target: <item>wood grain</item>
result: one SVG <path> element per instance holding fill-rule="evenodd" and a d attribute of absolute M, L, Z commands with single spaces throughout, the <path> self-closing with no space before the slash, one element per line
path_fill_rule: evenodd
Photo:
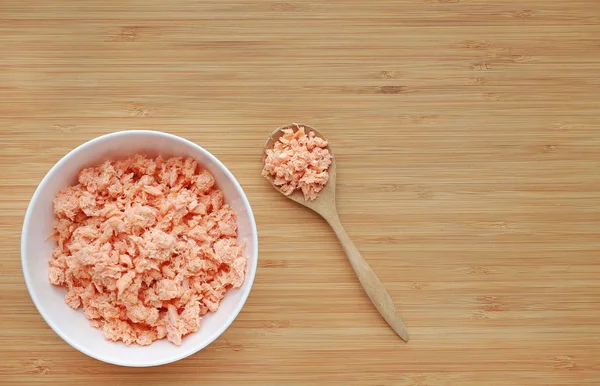
<path fill-rule="evenodd" d="M 600 282 L 598 200 L 600 196 L 600 3 L 596 0 L 436 0 L 310 1 L 4 0 L 0 2 L 0 270 L 0 383 L 9 385 L 60 384 L 191 384 L 496 385 L 596 385 L 600 383 Z M 253 205 L 260 233 L 260 266 L 250 298 L 236 321 L 216 342 L 198 354 L 171 365 L 148 369 L 119 368 L 90 359 L 64 343 L 43 321 L 29 299 L 20 270 L 19 233 L 28 200 L 47 170 L 72 148 L 98 135 L 124 129 L 160 129 L 193 140 L 220 158 L 238 178 Z M 272 129 L 293 121 L 313 125 L 329 138 L 337 158 L 338 208 L 347 231 L 389 291 L 412 336 L 405 345 L 373 309 L 329 227 L 317 215 L 277 194 L 260 175 L 261 146 Z"/>

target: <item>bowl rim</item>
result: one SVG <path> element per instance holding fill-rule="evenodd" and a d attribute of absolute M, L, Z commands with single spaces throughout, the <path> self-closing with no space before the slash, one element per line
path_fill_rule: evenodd
<path fill-rule="evenodd" d="M 178 361 L 194 354 L 211 344 L 230 326 L 237 317 L 245 304 L 250 293 L 253 285 L 258 265 L 258 234 L 254 214 L 244 190 L 229 169 L 214 155 L 196 143 L 176 135 L 160 131 L 150 130 L 121 130 L 96 137 L 81 144 L 70 151 L 51 167 L 38 185 L 29 202 L 25 215 L 21 233 L 21 242 L 20 249 L 22 270 L 28 292 L 38 312 L 55 333 L 71 346 L 81 352 L 97 360 L 111 364 L 129 367 L 148 367 L 162 365 Z M 199 345 L 170 358 L 158 360 L 146 363 L 135 363 L 113 359 L 96 354 L 78 344 L 65 335 L 40 309 L 40 301 L 32 290 L 32 280 L 26 267 L 28 256 L 26 237 L 33 214 L 32 205 L 38 198 L 54 174 L 77 153 L 84 151 L 93 144 L 123 135 L 139 135 L 137 134 L 152 135 L 186 143 L 202 153 L 221 169 L 240 194 L 249 216 L 252 237 L 256 252 L 254 256 L 250 256 L 250 262 L 251 266 L 245 280 L 249 282 L 248 289 L 242 293 L 241 300 L 225 323 L 218 329 L 203 343 Z"/>

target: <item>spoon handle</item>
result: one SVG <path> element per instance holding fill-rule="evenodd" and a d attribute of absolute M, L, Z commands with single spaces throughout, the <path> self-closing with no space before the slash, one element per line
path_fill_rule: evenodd
<path fill-rule="evenodd" d="M 334 212 L 325 218 L 336 234 L 359 280 L 370 299 L 380 313 L 396 333 L 405 341 L 409 339 L 407 331 L 402 321 L 398 311 L 385 287 L 372 269 L 362 256 L 354 244 L 345 230 L 336 212 Z"/>

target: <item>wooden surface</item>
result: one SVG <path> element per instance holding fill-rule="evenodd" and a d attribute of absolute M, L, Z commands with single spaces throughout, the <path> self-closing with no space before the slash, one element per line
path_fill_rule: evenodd
<path fill-rule="evenodd" d="M 594 0 L 459 0 L 287 1 L 111 0 L 1 0 L 0 5 L 0 309 L 0 383 L 10 385 L 198 384 L 489 385 L 600 385 L 600 210 L 600 2 Z M 234 324 L 212 346 L 178 363 L 151 369 L 118 368 L 89 358 L 67 345 L 43 322 L 29 298 L 20 269 L 19 234 L 28 199 L 48 169 L 72 148 L 98 135 L 124 129 L 157 129 L 183 136 L 207 148 L 229 167 L 244 187 L 254 208 L 260 234 L 260 268 L 249 300 Z M 412 341 L 403 343 L 376 312 L 361 287 L 332 231 L 317 215 L 277 194 L 260 175 L 260 155 L 266 136 L 276 127 L 293 121 L 311 124 L 329 137 L 337 157 L 338 209 L 349 234 L 386 286 L 407 324 Z"/>

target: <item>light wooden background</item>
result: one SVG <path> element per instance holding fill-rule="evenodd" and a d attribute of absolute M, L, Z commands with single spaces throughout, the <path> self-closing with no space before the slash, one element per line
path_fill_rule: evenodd
<path fill-rule="evenodd" d="M 487 385 L 599 385 L 600 377 L 600 2 L 594 0 L 380 0 L 362 1 L 38 0 L 1 0 L 0 9 L 0 383 L 10 385 L 200 384 Z M 259 269 L 251 296 L 235 323 L 212 346 L 178 363 L 150 369 L 121 368 L 92 360 L 66 344 L 43 322 L 29 298 L 21 273 L 19 243 L 22 219 L 32 192 L 49 168 L 72 148 L 99 135 L 123 129 L 158 129 L 186 137 L 217 155 L 238 178 L 253 204 L 260 233 Z M 363 292 L 332 233 L 316 215 L 277 195 L 259 175 L 261 147 L 270 130 L 293 121 L 311 124 L 327 135 L 338 158 L 339 211 L 347 230 L 397 302 L 413 339 L 406 345 L 384 324 Z"/>

